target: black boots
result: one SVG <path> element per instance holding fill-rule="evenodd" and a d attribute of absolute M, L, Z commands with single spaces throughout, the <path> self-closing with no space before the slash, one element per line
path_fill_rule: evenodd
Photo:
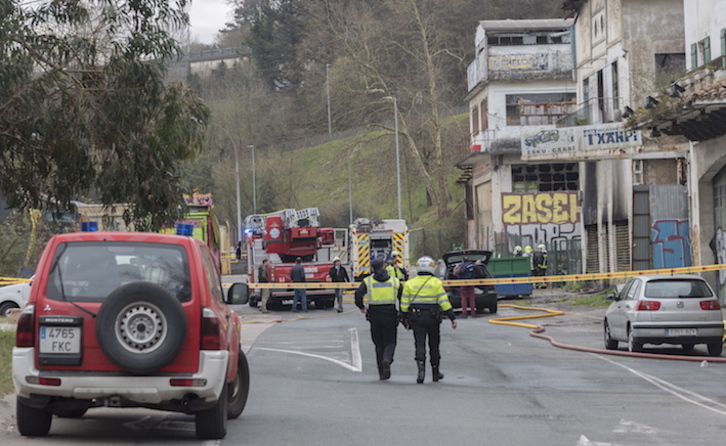
<path fill-rule="evenodd" d="M 424 381 L 425 377 L 425 362 L 423 361 L 417 361 L 418 371 L 417 379 L 416 382 L 421 385 Z"/>
<path fill-rule="evenodd" d="M 383 359 L 379 373 L 379 376 L 380 380 L 386 380 L 390 378 L 391 374 L 391 362 L 393 362 L 389 359 Z"/>
<path fill-rule="evenodd" d="M 433 381 L 436 382 L 444 378 L 444 377 L 443 373 L 440 373 L 438 364 L 437 366 L 432 364 L 432 369 Z"/>

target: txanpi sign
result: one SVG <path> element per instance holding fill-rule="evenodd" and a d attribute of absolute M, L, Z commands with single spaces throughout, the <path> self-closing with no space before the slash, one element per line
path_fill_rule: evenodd
<path fill-rule="evenodd" d="M 565 159 L 569 160 L 582 159 L 622 158 L 631 156 L 633 148 L 642 146 L 642 136 L 639 130 L 625 129 L 622 123 L 605 124 L 549 129 L 529 132 L 523 131 L 521 138 L 521 146 L 522 160 L 538 160 Z"/>

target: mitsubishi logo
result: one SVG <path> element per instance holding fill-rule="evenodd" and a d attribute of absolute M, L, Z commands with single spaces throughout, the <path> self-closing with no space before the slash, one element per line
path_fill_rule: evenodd
<path fill-rule="evenodd" d="M 53 310 L 51 309 L 50 305 L 46 304 L 46 305 L 43 311 L 45 312 L 49 312 Z"/>

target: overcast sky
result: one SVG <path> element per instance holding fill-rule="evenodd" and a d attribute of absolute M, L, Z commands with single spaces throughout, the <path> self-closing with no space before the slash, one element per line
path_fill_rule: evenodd
<path fill-rule="evenodd" d="M 190 13 L 191 29 L 191 39 L 206 44 L 210 44 L 214 43 L 214 38 L 220 29 L 224 28 L 225 23 L 232 20 L 232 6 L 228 5 L 228 0 L 192 0 Z"/>

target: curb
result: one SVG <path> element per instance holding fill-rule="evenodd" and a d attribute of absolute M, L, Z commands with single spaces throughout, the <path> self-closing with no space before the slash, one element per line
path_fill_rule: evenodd
<path fill-rule="evenodd" d="M 0 399 L 0 426 L 3 431 L 10 432 L 15 429 L 14 424 L 15 426 L 14 418 L 16 410 L 16 401 L 14 393 L 10 393 Z"/>

